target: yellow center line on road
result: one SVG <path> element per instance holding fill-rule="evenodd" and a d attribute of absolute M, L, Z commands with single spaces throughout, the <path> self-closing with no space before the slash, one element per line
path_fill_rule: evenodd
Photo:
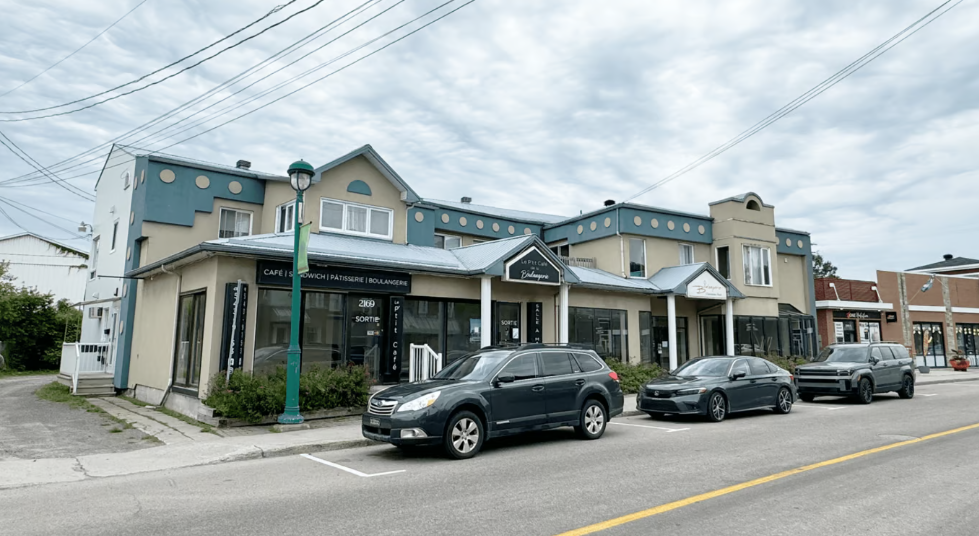
<path fill-rule="evenodd" d="M 581 536 L 591 534 L 694 504 L 781 479 L 794 475 L 844 462 L 893 449 L 979 428 L 979 423 L 970 425 L 909 440 L 902 441 L 793 469 L 687 498 L 577 529 L 562 533 L 556 536 Z"/>

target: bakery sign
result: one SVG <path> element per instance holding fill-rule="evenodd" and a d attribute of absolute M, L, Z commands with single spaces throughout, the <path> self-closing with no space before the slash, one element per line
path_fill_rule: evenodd
<path fill-rule="evenodd" d="M 686 297 L 694 299 L 712 299 L 723 300 L 728 298 L 728 287 L 716 279 L 710 272 L 705 271 L 687 285 Z"/>
<path fill-rule="evenodd" d="M 561 272 L 557 265 L 551 261 L 535 246 L 524 251 L 505 263 L 504 279 L 508 281 L 552 285 L 559 285 Z"/>

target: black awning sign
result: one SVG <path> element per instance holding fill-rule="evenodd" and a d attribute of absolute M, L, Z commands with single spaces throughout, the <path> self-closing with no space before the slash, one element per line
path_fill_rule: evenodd
<path fill-rule="evenodd" d="M 561 270 L 553 263 L 536 247 L 531 247 L 505 263 L 505 280 L 509 281 L 551 285 L 559 285 Z"/>
<path fill-rule="evenodd" d="M 392 272 L 311 265 L 308 272 L 301 275 L 301 287 L 306 288 L 315 288 L 349 290 L 357 290 L 403 294 L 408 294 L 411 290 L 411 275 L 406 273 Z M 264 285 L 292 286 L 292 266 L 288 263 L 260 260 L 258 264 L 257 284 Z"/>

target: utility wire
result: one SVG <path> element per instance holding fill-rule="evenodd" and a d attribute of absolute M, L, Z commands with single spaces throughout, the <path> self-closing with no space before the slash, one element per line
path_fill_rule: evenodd
<path fill-rule="evenodd" d="M 255 38 L 276 27 L 320 5 L 325 0 L 317 0 L 314 4 L 293 14 L 286 18 L 261 30 L 257 33 L 246 38 L 184 68 L 159 80 L 150 83 L 146 85 L 105 99 L 83 107 L 63 112 L 27 118 L 0 120 L 4 122 L 19 122 L 66 115 L 87 109 L 148 88 L 168 80 L 248 41 Z M 211 44 L 193 53 L 137 79 L 93 95 L 84 98 L 53 106 L 31 110 L 13 111 L 0 111 L 0 114 L 21 114 L 41 112 L 55 109 L 86 101 L 109 93 L 141 81 L 170 67 L 174 66 L 191 57 L 243 31 L 279 11 L 281 7 L 271 11 L 263 17 Z M 286 6 L 296 1 L 290 0 Z"/>
<path fill-rule="evenodd" d="M 9 94 L 26 85 L 71 57 L 89 45 L 129 15 L 149 0 L 143 0 L 117 20 L 97 34 L 96 36 L 66 56 L 24 82 L 8 91 L 0 95 L 1 98 Z"/>
<path fill-rule="evenodd" d="M 56 224 L 50 222 L 12 204 L 7 199 L 0 199 L 0 203 L 5 204 L 9 207 L 19 211 L 50 226 L 65 232 L 71 236 L 64 238 L 58 237 L 57 240 L 76 239 L 83 239 L 87 240 L 87 237 L 78 234 Z M 19 224 L 5 212 L 2 213 L 18 227 L 27 232 L 31 232 Z"/>
<path fill-rule="evenodd" d="M 261 62 L 242 72 L 205 93 L 140 126 L 133 129 L 109 142 L 100 145 L 52 165 L 51 168 L 60 167 L 67 163 L 94 153 L 113 143 L 117 143 L 169 118 L 229 86 L 272 63 L 276 58 L 290 54 L 299 48 L 316 38 L 321 34 L 325 34 L 383 0 L 368 0 L 301 39 Z M 37 179 L 36 172 L 27 174 L 0 181 L 0 186 L 7 186 L 17 182 Z M 58 172 L 63 172 L 69 169 L 75 169 L 94 162 L 104 160 L 105 154 L 100 154 L 95 157 L 69 167 L 62 168 Z M 90 172 L 68 178 L 75 178 L 100 172 L 96 169 Z M 359 24 L 354 28 L 359 28 L 376 17 L 372 18 Z M 259 80 L 264 80 L 275 73 L 270 73 Z M 33 182 L 22 186 L 34 186 Z"/>
<path fill-rule="evenodd" d="M 17 201 L 15 201 L 12 199 L 0 196 L 0 201 L 5 202 L 9 204 L 14 204 L 29 210 L 57 218 L 74 224 L 77 223 L 76 221 L 59 215 L 44 211 Z"/>
<path fill-rule="evenodd" d="M 44 170 L 47 176 L 51 181 L 73 194 L 89 201 L 95 201 L 94 197 L 73 186 L 65 184 L 46 168 L 31 157 L 2 132 L 0 132 L 0 143 L 4 146 L 20 159 L 38 171 Z M 4 143 L 3 139 L 7 140 Z"/>
<path fill-rule="evenodd" d="M 937 7 L 872 50 L 811 89 L 730 140 L 672 174 L 649 186 L 623 201 L 631 201 L 666 183 L 679 177 L 707 162 L 742 142 L 806 103 L 843 80 L 922 29 L 964 1 L 960 0 L 948 8 L 919 26 L 919 24 L 951 2 L 947 0 Z M 918 27 L 908 33 L 914 26 Z M 896 39 L 906 33 L 902 38 Z"/>

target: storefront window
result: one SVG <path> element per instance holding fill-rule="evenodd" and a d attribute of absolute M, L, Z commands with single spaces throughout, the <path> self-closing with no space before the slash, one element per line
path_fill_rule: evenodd
<path fill-rule="evenodd" d="M 944 335 L 941 323 L 919 322 L 914 322 L 912 327 L 915 349 L 915 353 L 918 365 L 924 365 L 930 367 L 944 367 L 948 366 L 945 354 L 944 345 Z"/>
<path fill-rule="evenodd" d="M 174 365 L 174 386 L 193 389 L 197 389 L 199 385 L 204 335 L 205 301 L 206 296 L 205 291 L 181 296 L 179 302 L 176 357 Z"/>
<path fill-rule="evenodd" d="M 618 310 L 569 307 L 569 332 L 570 342 L 585 345 L 596 352 L 600 357 L 617 359 L 623 361 L 627 360 L 628 343 L 627 338 L 627 313 L 623 310 Z"/>
<path fill-rule="evenodd" d="M 788 356 L 792 355 L 790 344 L 791 337 L 790 336 L 790 319 L 787 317 L 780 317 L 778 320 L 778 340 L 779 356 Z"/>
<path fill-rule="evenodd" d="M 718 316 L 703 316 L 702 322 L 703 356 L 719 356 L 726 355 L 725 346 L 724 317 Z"/>
<path fill-rule="evenodd" d="M 446 348 L 443 365 L 450 363 L 462 356 L 475 351 L 481 347 L 481 311 L 479 302 L 446 302 Z"/>
<path fill-rule="evenodd" d="M 285 367 L 287 362 L 287 351 L 290 339 L 291 303 L 292 292 L 287 290 L 259 289 L 257 304 L 257 313 L 255 325 L 255 343 L 253 367 L 253 373 L 259 375 L 273 373 L 276 367 Z"/>
<path fill-rule="evenodd" d="M 958 324 L 956 328 L 958 343 L 958 349 L 969 358 L 972 365 L 979 366 L 979 353 L 977 353 L 977 343 L 979 343 L 979 324 Z"/>
<path fill-rule="evenodd" d="M 405 299 L 404 332 L 404 343 L 407 347 L 402 354 L 403 358 L 400 366 L 400 381 L 408 381 L 410 364 L 407 360 L 409 355 L 408 349 L 411 344 L 420 345 L 428 345 L 435 353 L 443 353 L 443 326 L 444 322 L 443 303 L 438 301 Z"/>
<path fill-rule="evenodd" d="M 495 325 L 495 331 L 494 340 L 495 344 L 519 344 L 520 340 L 520 326 L 521 322 L 520 313 L 520 303 L 505 303 L 501 302 L 496 304 Z"/>
<path fill-rule="evenodd" d="M 304 292 L 304 309 L 301 370 L 305 372 L 314 367 L 321 368 L 331 368 L 343 363 L 344 294 L 317 292 Z"/>
<path fill-rule="evenodd" d="M 346 361 L 353 364 L 366 366 L 372 376 L 376 379 L 380 377 L 382 353 L 384 349 L 384 327 L 386 307 L 386 298 L 382 296 L 349 294 L 347 298 L 348 316 Z"/>
<path fill-rule="evenodd" d="M 640 312 L 640 358 L 643 363 L 656 364 L 665 369 L 670 369 L 669 356 L 669 337 L 668 316 L 653 316 L 647 312 Z M 677 360 L 679 366 L 689 360 L 687 317 L 677 317 Z"/>

